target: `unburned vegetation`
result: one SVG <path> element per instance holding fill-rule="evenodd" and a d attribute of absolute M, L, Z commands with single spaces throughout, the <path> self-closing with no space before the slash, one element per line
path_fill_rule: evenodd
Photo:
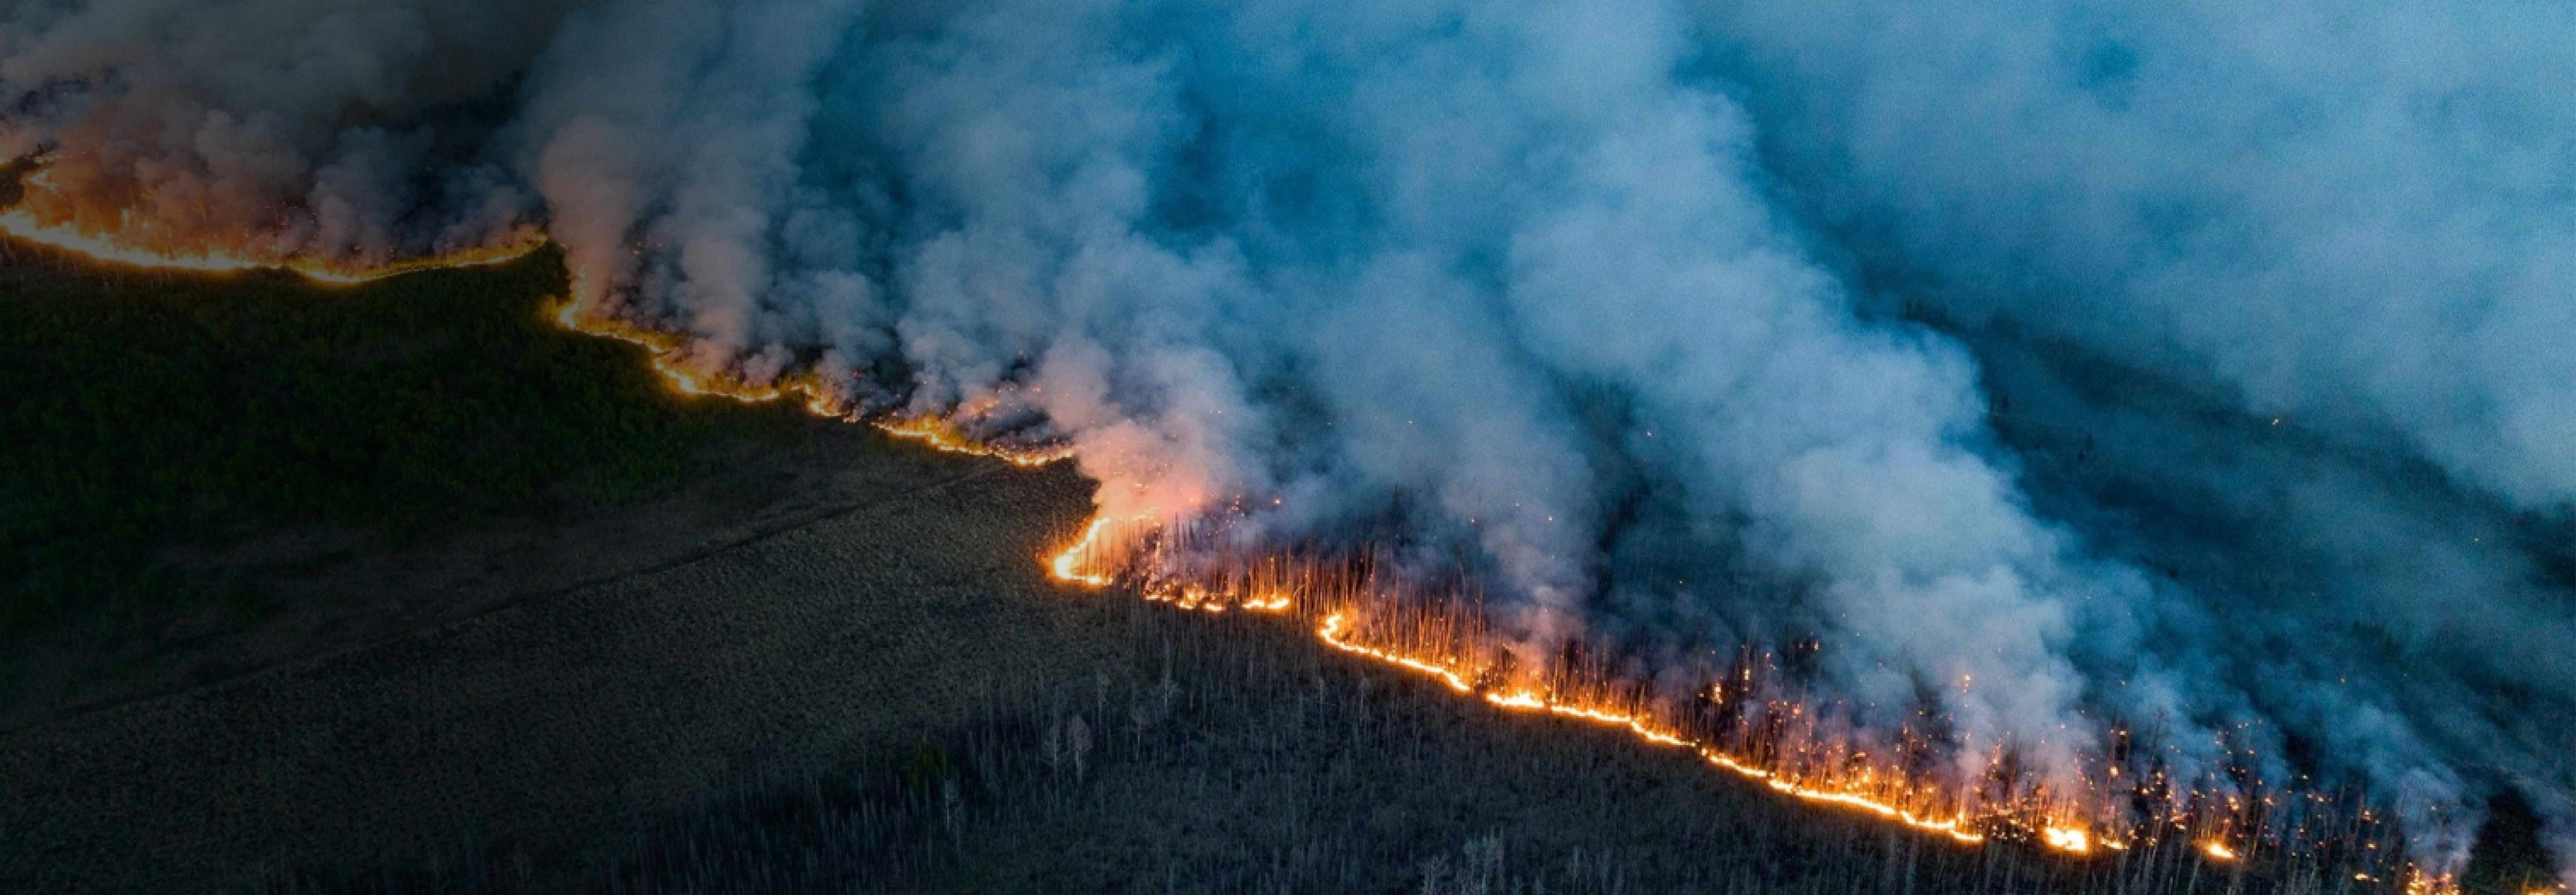
<path fill-rule="evenodd" d="M 702 473 L 710 448 L 730 438 L 792 437 L 797 428 L 782 409 L 681 401 L 658 387 L 636 348 L 561 331 L 542 318 L 541 303 L 564 283 L 560 256 L 546 251 L 500 267 L 431 271 L 353 287 L 320 286 L 276 272 L 213 276 L 107 269 L 40 249 L 10 244 L 0 262 L 0 428 L 0 636 L 76 616 L 115 625 L 192 598 L 249 599 L 271 567 L 219 561 L 225 548 L 285 532 L 326 528 L 361 533 L 366 548 L 470 529 L 504 518 L 536 518 L 652 497 Z M 269 566 L 316 561 L 305 554 Z"/>

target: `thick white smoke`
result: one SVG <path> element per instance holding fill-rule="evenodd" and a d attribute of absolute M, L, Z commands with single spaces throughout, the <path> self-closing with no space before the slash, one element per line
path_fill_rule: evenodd
<path fill-rule="evenodd" d="M 506 181 L 473 166 L 449 163 L 481 141 L 493 114 L 459 107 L 490 98 L 545 45 L 569 0 L 467 0 L 430 4 L 331 2 L 198 3 L 187 0 L 111 0 L 99 3 L 26 1 L 0 4 L 0 83 L 7 84 L 8 114 L 0 116 L 0 153 L 15 159 L 43 153 L 47 163 L 21 205 L 43 222 L 114 234 L 139 247 L 175 252 L 221 246 L 258 259 L 304 258 L 365 267 L 404 254 L 449 251 L 503 241 L 526 208 Z"/>
<path fill-rule="evenodd" d="M 2557 347 L 2576 327 L 2576 96 L 2564 88 L 2576 62 L 2567 42 L 2576 11 L 2554 4 L 2052 3 L 1982 0 L 1924 5 L 1870 2 L 1769 5 L 1703 1 L 1704 75 L 1736 82 L 1764 120 L 1766 149 L 1808 210 L 1877 277 L 1914 284 L 1904 296 L 1965 327 L 2151 372 L 2191 401 L 2030 400 L 2045 422 L 2074 427 L 2102 468 L 2069 472 L 2097 497 L 2108 488 L 2188 496 L 2129 526 L 2160 541 L 2165 554 L 2228 553 L 2194 580 L 2205 613 L 2231 617 L 2244 636 L 2181 638 L 2254 690 L 2272 714 L 2301 714 L 2338 755 L 2430 791 L 2459 785 L 2426 778 L 2427 754 L 2528 789 L 2562 819 L 2576 812 L 2566 719 L 2576 688 L 2564 525 L 2535 526 L 2576 499 L 2576 357 Z M 1996 371 L 2002 392 L 2044 399 L 2087 375 L 2033 365 Z M 2534 568 L 2533 547 L 2559 568 Z"/>
<path fill-rule="evenodd" d="M 2564 12 L 2503 7 L 2454 16 L 2417 3 L 2346 15 L 2315 6 L 1807 3 L 1574 0 L 961 0 L 868 6 L 854 0 L 392 1 L 0 3 L 0 152 L 45 154 L 25 209 L 144 246 L 361 263 L 490 242 L 541 225 L 569 254 L 579 311 L 679 334 L 690 370 L 759 386 L 799 378 L 852 403 L 1045 431 L 1072 444 L 1111 516 L 1197 514 L 1242 501 L 1251 529 L 1289 537 L 1366 531 L 1470 554 L 1531 644 L 1600 636 L 1653 664 L 1688 649 L 1817 634 L 1832 687 L 1870 724 L 1937 702 L 1970 766 L 2010 742 L 2046 774 L 2070 775 L 2112 716 L 2153 722 L 2198 761 L 2217 731 L 2259 721 L 2272 762 L 2359 776 L 2387 800 L 2451 807 L 2504 783 L 2569 816 L 2568 716 L 2488 705 L 2498 693 L 2561 708 L 2576 691 L 2576 619 L 2528 545 L 2533 516 L 2576 498 L 2576 363 L 2549 343 L 2574 334 L 2575 188 Z"/>
<path fill-rule="evenodd" d="M 1863 1 L 1795 5 L 1710 3 L 1711 33 L 1736 61 L 1722 66 L 1781 114 L 1768 122 L 1786 168 L 1829 220 L 1873 228 L 1869 246 L 1944 279 L 1937 297 L 1961 316 L 2002 315 L 2154 368 L 2193 375 L 2233 391 L 2248 410 L 2369 436 L 2395 436 L 2460 479 L 2530 506 L 2576 499 L 2576 358 L 2551 347 L 2576 321 L 2565 295 L 2576 282 L 2575 99 L 2565 88 L 2576 11 L 2557 4 L 2394 4 L 2164 2 L 2150 5 L 1979 0 L 1923 5 Z"/>

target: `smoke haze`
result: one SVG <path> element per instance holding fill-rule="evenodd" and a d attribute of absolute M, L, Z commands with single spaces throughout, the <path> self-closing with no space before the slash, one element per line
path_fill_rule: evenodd
<path fill-rule="evenodd" d="M 540 227 L 568 253 L 577 313 L 676 335 L 689 371 L 757 387 L 806 382 L 844 409 L 951 416 L 981 435 L 1069 443 L 1111 517 L 1229 515 L 1249 537 L 1389 540 L 1479 575 L 1532 651 L 1578 635 L 1613 645 L 1638 677 L 1681 681 L 1693 656 L 1816 637 L 1825 680 L 1852 724 L 1881 729 L 1937 709 L 1965 779 L 2008 743 L 2045 776 L 2076 775 L 2118 719 L 2158 728 L 2187 779 L 2243 745 L 2274 779 L 2317 772 L 2403 807 L 2427 859 L 2457 860 L 2469 809 L 2499 785 L 2524 790 L 2564 834 L 2575 815 L 2576 576 L 2576 353 L 2576 146 L 2569 11 L 2539 5 L 2119 4 L 1466 0 L 953 0 L 562 0 L 0 1 L 0 153 L 43 159 L 16 211 L 142 247 L 361 264 L 503 243 Z"/>

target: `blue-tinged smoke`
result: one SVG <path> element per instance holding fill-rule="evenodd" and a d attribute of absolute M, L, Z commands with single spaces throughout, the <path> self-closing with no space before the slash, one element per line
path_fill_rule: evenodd
<path fill-rule="evenodd" d="M 2550 6 L 2089 4 L 1505 0 L 1136 0 L 405 2 L 387 0 L 0 2 L 0 152 L 44 158 L 21 210 L 137 244 L 362 263 L 474 245 L 538 224 L 568 252 L 580 311 L 681 334 L 691 369 L 752 384 L 811 380 L 852 405 L 940 414 L 1070 442 L 1111 515 L 1206 513 L 1244 501 L 1247 529 L 1281 537 L 1388 537 L 1467 558 L 1536 648 L 1578 635 L 1617 645 L 1643 678 L 1677 671 L 1692 651 L 1818 636 L 1827 681 L 1865 725 L 1939 709 L 1966 775 L 2007 742 L 2044 774 L 2071 775 L 2116 718 L 2154 722 L 2188 764 L 2211 759 L 2217 730 L 2256 739 L 2274 774 L 2318 770 L 2408 807 L 2427 858 L 2456 859 L 2462 808 L 2491 786 L 2520 787 L 2557 819 L 2576 815 L 2576 625 L 2565 509 L 2576 496 L 2576 337 L 2576 97 L 2568 12 Z"/>

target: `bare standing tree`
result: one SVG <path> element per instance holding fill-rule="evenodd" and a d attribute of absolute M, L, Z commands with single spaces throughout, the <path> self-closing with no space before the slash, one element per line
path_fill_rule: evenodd
<path fill-rule="evenodd" d="M 1086 767 L 1085 760 L 1091 746 L 1091 732 L 1083 717 L 1078 713 L 1071 718 L 1066 727 L 1066 734 L 1070 758 L 1077 783 L 1081 782 L 1085 776 Z"/>

